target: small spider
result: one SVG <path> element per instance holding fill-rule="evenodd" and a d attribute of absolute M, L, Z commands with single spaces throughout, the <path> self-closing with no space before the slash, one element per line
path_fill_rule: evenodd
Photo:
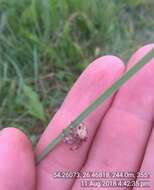
<path fill-rule="evenodd" d="M 82 143 L 86 141 L 88 137 L 88 133 L 86 127 L 84 123 L 82 123 L 80 124 L 76 127 L 70 130 L 69 134 L 65 136 L 63 140 L 66 144 L 71 145 L 70 150 L 75 150 L 79 148 L 82 144 Z"/>

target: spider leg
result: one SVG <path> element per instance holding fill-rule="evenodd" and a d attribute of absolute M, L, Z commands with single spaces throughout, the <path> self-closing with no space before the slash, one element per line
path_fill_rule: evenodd
<path fill-rule="evenodd" d="M 77 144 L 75 144 L 69 148 L 71 149 L 69 150 L 73 151 L 78 149 L 79 148 Z"/>
<path fill-rule="evenodd" d="M 74 144 L 75 142 L 75 140 L 70 136 L 68 136 L 64 138 L 63 141 L 64 142 L 70 145 Z"/>
<path fill-rule="evenodd" d="M 88 140 L 88 137 L 87 137 L 82 140 L 85 142 Z"/>
<path fill-rule="evenodd" d="M 81 139 L 77 139 L 73 146 L 71 146 L 70 150 L 75 150 L 79 149 L 79 148 L 82 144 L 82 140 Z"/>

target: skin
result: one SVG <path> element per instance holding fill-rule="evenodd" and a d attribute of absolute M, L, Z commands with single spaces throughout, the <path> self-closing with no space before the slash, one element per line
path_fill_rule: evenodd
<path fill-rule="evenodd" d="M 66 126 L 103 91 L 107 88 L 116 80 L 128 69 L 144 56 L 151 48 L 154 48 L 154 44 L 150 44 L 141 48 L 131 56 L 126 69 L 120 58 L 112 56 L 105 56 L 98 59 L 91 63 L 81 75 L 68 94 L 64 102 L 52 120 L 43 134 L 38 144 L 34 154 L 30 143 L 26 136 L 19 130 L 12 128 L 5 128 L 0 133 L 0 189 L 10 190 L 47 190 L 54 189 L 58 190 L 62 189 L 65 190 L 72 189 L 70 190 L 87 189 L 81 187 L 79 179 L 53 179 L 52 174 L 58 170 L 85 171 L 95 171 L 99 170 L 108 171 L 146 171 L 150 172 L 151 187 L 147 190 L 152 190 L 154 186 L 154 133 L 153 129 L 154 109 L 154 58 L 140 71 L 131 79 L 127 83 L 121 87 L 118 92 L 108 99 L 104 104 L 100 106 L 91 114 L 84 121 L 88 129 L 88 139 L 77 151 L 70 151 L 69 146 L 62 141 L 36 168 L 34 160 L 34 155 L 38 155 L 50 141 L 56 137 L 63 129 Z M 109 189 L 107 188 L 98 188 L 101 189 Z M 123 190 L 127 188 L 119 188 Z"/>

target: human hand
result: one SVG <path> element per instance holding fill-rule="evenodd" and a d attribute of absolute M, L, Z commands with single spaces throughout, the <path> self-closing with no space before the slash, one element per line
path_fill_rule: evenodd
<path fill-rule="evenodd" d="M 81 187 L 81 179 L 59 179 L 53 178 L 54 172 L 59 171 L 98 171 L 131 171 L 135 172 L 140 170 L 150 172 L 151 187 L 147 189 L 152 190 L 154 186 L 154 169 L 152 168 L 154 163 L 154 152 L 153 148 L 154 144 L 154 132 L 152 132 L 154 113 L 154 59 L 148 64 L 131 79 L 115 94 L 105 102 L 86 118 L 84 122 L 88 130 L 88 139 L 78 150 L 70 151 L 69 147 L 66 143 L 62 142 L 43 160 L 35 168 L 34 155 L 30 143 L 23 133 L 13 128 L 8 128 L 1 131 L 0 136 L 0 190 L 16 190 L 20 189 L 24 190 L 45 190 L 54 189 L 58 190 L 63 189 L 65 190 L 70 189 L 74 190 L 87 188 Z M 37 156 L 61 131 L 93 101 L 98 97 L 100 93 L 113 84 L 124 71 L 124 65 L 120 59 L 113 56 L 104 56 L 91 63 L 77 81 L 69 93 L 61 107 L 50 123 L 48 127 L 43 134 L 35 150 Z M 131 58 L 128 64 L 128 68 L 142 58 L 154 45 L 152 44 L 139 49 Z M 129 188 L 120 188 L 122 190 Z"/>

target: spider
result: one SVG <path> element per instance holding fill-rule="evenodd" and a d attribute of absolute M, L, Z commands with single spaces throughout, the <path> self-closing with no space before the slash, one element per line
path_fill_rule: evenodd
<path fill-rule="evenodd" d="M 86 127 L 86 126 L 83 122 L 81 123 L 76 127 L 70 130 L 69 134 L 66 136 L 65 136 L 63 140 L 66 144 L 71 145 L 70 150 L 76 150 L 81 146 L 84 141 L 85 143 L 88 137 L 88 133 Z"/>

